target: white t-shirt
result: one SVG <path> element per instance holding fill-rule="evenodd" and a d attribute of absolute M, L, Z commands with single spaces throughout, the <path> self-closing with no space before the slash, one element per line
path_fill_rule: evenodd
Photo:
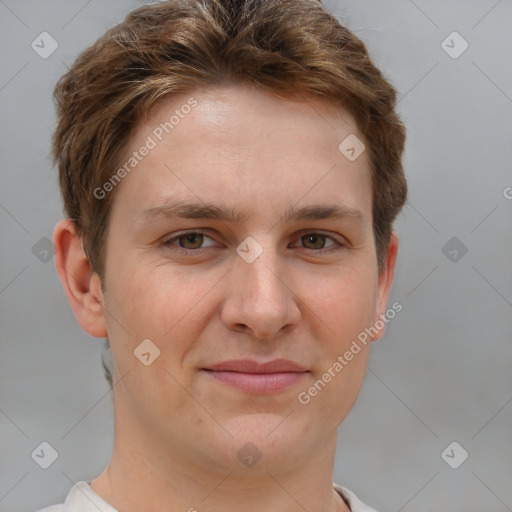
<path fill-rule="evenodd" d="M 92 490 L 88 482 L 84 481 L 80 481 L 73 486 L 66 498 L 64 504 L 53 505 L 40 510 L 37 512 L 119 512 L 111 506 Z M 376 512 L 374 509 L 366 505 L 358 499 L 356 495 L 346 488 L 334 483 L 334 488 L 344 499 L 348 504 L 352 512 Z"/>

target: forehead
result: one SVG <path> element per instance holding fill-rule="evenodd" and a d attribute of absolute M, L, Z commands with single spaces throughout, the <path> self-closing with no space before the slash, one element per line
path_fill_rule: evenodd
<path fill-rule="evenodd" d="M 131 135 L 124 157 L 124 164 L 131 159 L 134 166 L 120 185 L 114 207 L 121 201 L 130 209 L 141 211 L 156 205 L 170 194 L 200 202 L 214 203 L 221 197 L 223 203 L 246 205 L 257 197 L 261 206 L 276 208 L 283 202 L 288 207 L 302 197 L 310 199 L 317 205 L 322 199 L 332 204 L 342 200 L 349 207 L 370 208 L 371 184 L 368 159 L 365 151 L 355 161 L 350 161 L 340 150 L 340 144 L 349 137 L 362 137 L 352 116 L 343 109 L 320 99 L 305 101 L 279 98 L 247 87 L 231 86 L 219 88 L 193 91 L 162 99 L 138 124 Z"/>
<path fill-rule="evenodd" d="M 351 134 L 359 134 L 359 130 L 352 116 L 344 108 L 324 99 L 318 98 L 306 99 L 299 95 L 285 98 L 247 86 L 228 85 L 220 87 L 213 87 L 175 95 L 160 100 L 138 124 L 133 132 L 135 138 L 146 135 L 148 128 L 156 129 L 156 138 L 164 137 L 169 145 L 173 143 L 172 137 L 165 136 L 182 132 L 193 123 L 195 131 L 211 137 L 238 134 L 241 141 L 258 143 L 257 135 L 272 134 L 276 145 L 280 143 L 276 138 L 285 142 L 288 138 L 306 137 L 317 146 L 324 141 L 332 149 L 332 138 L 339 139 Z M 327 132 L 332 136 L 326 138 Z"/>

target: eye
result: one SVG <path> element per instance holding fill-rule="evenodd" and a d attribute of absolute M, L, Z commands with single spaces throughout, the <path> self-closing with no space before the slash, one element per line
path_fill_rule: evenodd
<path fill-rule="evenodd" d="M 210 237 L 201 232 L 195 231 L 193 232 L 187 232 L 175 235 L 163 241 L 162 245 L 169 248 L 197 253 L 200 253 L 202 249 L 216 247 L 216 242 Z M 332 236 L 318 232 L 310 232 L 304 234 L 298 239 L 304 248 L 317 252 L 327 252 L 334 251 L 342 249 L 346 246 L 342 242 L 337 240 Z"/>
<path fill-rule="evenodd" d="M 163 242 L 163 245 L 168 246 L 175 245 L 173 246 L 178 246 L 184 249 L 189 250 L 201 249 L 205 247 L 210 247 L 215 245 L 215 242 L 209 237 L 200 232 L 188 232 L 168 239 Z M 204 246 L 202 245 L 206 240 L 210 240 L 212 243 L 208 245 Z"/>
<path fill-rule="evenodd" d="M 305 248 L 318 251 L 319 250 L 329 249 L 337 247 L 342 248 L 344 244 L 338 241 L 331 236 L 321 233 L 315 232 L 311 232 L 303 235 L 299 239 L 302 243 Z"/>

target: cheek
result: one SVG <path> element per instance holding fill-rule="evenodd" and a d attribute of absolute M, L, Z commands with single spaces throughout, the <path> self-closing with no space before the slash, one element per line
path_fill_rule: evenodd
<path fill-rule="evenodd" d="M 152 411 L 158 411 L 157 417 L 166 417 L 175 407 L 185 407 L 191 399 L 182 387 L 189 389 L 188 374 L 183 374 L 181 366 L 186 354 L 204 327 L 207 303 L 200 300 L 205 294 L 202 288 L 208 289 L 207 283 L 195 286 L 189 278 L 185 279 L 177 273 L 171 276 L 169 271 L 159 272 L 153 268 L 152 272 L 132 269 L 126 274 L 120 266 L 116 271 L 116 279 L 112 279 L 105 298 L 105 308 L 108 312 L 108 332 L 118 376 L 123 379 L 120 388 L 143 410 L 145 417 L 154 419 Z M 151 363 L 146 365 L 137 357 L 134 351 L 140 354 L 139 345 L 148 338 L 155 346 L 146 343 Z M 130 279 L 122 279 L 123 275 L 129 275 Z"/>
<path fill-rule="evenodd" d="M 332 282 L 324 288 L 317 301 L 324 305 L 318 313 L 329 327 L 324 343 L 322 363 L 318 368 L 314 378 L 325 382 L 325 387 L 319 386 L 322 390 L 318 395 L 315 407 L 331 412 L 327 421 L 332 423 L 333 428 L 343 420 L 352 407 L 360 391 L 366 371 L 370 346 L 370 338 L 365 335 L 365 329 L 372 324 L 375 305 L 376 276 L 371 272 L 371 266 L 359 270 L 353 269 L 345 274 L 336 282 Z"/>
<path fill-rule="evenodd" d="M 321 334 L 317 339 L 317 346 L 320 357 L 313 369 L 313 374 L 307 387 L 301 390 L 305 393 L 298 398 L 300 404 L 309 403 L 304 406 L 311 416 L 323 418 L 322 429 L 337 428 L 353 407 L 362 386 L 367 367 L 370 345 L 370 337 L 364 338 L 364 330 L 371 325 L 375 303 L 372 283 L 364 280 L 340 279 L 340 283 L 327 285 L 322 292 L 316 294 L 316 301 L 312 303 L 313 312 L 322 320 Z"/>
<path fill-rule="evenodd" d="M 105 298 L 105 306 L 109 336 L 112 345 L 119 345 L 122 353 L 118 366 L 123 366 L 125 370 L 133 364 L 133 351 L 144 339 L 151 339 L 161 352 L 159 358 L 167 364 L 174 366 L 181 361 L 183 355 L 197 337 L 211 315 L 211 302 L 206 294 L 215 281 L 214 277 L 210 278 L 195 278 L 186 272 L 177 272 L 168 265 L 154 266 L 150 269 L 143 266 L 138 269 L 133 266 L 126 265 L 124 269 L 120 266 L 110 281 Z M 130 275 L 129 280 L 123 277 Z"/>
<path fill-rule="evenodd" d="M 350 269 L 325 279 L 321 280 L 321 285 L 316 287 L 314 291 L 310 288 L 303 295 L 305 303 L 309 306 L 312 314 L 316 314 L 325 326 L 331 350 L 340 350 L 363 330 L 372 323 L 376 302 L 376 277 L 367 267 L 363 269 Z"/>
<path fill-rule="evenodd" d="M 165 263 L 161 265 L 156 264 L 139 266 L 135 265 L 127 266 L 125 270 L 117 270 L 117 278 L 112 287 L 111 301 L 116 302 L 113 306 L 125 320 L 136 331 L 140 334 L 145 335 L 144 331 L 162 333 L 178 325 L 184 317 L 195 314 L 196 306 L 207 289 L 207 285 L 204 280 L 195 279 L 185 271 L 178 271 Z"/>

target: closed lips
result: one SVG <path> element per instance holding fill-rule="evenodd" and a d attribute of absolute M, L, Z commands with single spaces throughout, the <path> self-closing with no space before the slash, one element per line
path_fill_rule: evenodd
<path fill-rule="evenodd" d="M 305 368 L 291 361 L 282 359 L 278 359 L 263 363 L 249 360 L 233 360 L 220 363 L 204 369 L 209 374 L 222 383 L 251 394 L 269 394 L 282 391 L 294 385 L 305 376 L 308 372 Z"/>
<path fill-rule="evenodd" d="M 241 359 L 239 360 L 230 360 L 215 364 L 205 368 L 206 370 L 217 371 L 229 371 L 245 373 L 252 373 L 256 374 L 261 373 L 301 372 L 306 372 L 307 369 L 296 363 L 290 360 L 282 359 L 276 359 L 266 362 L 260 362 L 252 360 Z"/>

